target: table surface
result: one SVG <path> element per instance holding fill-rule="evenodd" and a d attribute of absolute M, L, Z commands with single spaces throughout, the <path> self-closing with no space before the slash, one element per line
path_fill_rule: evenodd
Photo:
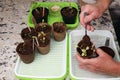
<path fill-rule="evenodd" d="M 32 0 L 4 0 L 0 1 L 0 80 L 17 80 L 14 75 L 14 69 L 15 65 L 18 55 L 16 53 L 16 49 L 15 51 L 17 44 L 18 46 L 18 43 L 22 41 L 21 36 L 20 38 L 20 33 L 23 28 L 27 27 L 26 23 L 27 21 L 27 17 Z M 114 29 L 112 23 L 110 15 L 108 9 L 103 15 L 102 17 L 94 21 L 93 22 L 92 24 L 94 25 L 95 29 L 102 30 L 108 30 L 112 32 L 114 36 L 115 41 L 118 48 L 118 45 Z M 77 0 L 52 0 L 53 1 L 75 1 L 77 4 Z M 77 30 L 82 29 L 84 29 L 80 26 L 76 28 Z M 72 30 L 68 30 L 69 33 Z M 38 1 L 40 0 L 35 0 Z M 47 1 L 47 0 L 43 0 L 46 1 Z M 48 0 L 49 2 L 50 0 Z"/>

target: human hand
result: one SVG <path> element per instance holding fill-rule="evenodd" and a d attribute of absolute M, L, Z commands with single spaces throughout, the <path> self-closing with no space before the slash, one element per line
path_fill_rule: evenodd
<path fill-rule="evenodd" d="M 85 59 L 82 58 L 82 56 L 81 58 L 79 54 L 76 54 L 76 59 L 78 60 L 80 68 L 88 70 L 94 72 L 98 73 L 102 73 L 116 76 L 120 76 L 120 71 L 119 73 L 120 68 L 118 71 L 119 66 L 118 68 L 118 64 L 120 67 L 120 63 L 117 62 L 113 60 L 111 56 L 110 56 L 106 53 L 100 49 L 98 49 L 100 48 L 96 49 L 96 53 L 97 52 L 99 56 L 97 58 Z"/>
<path fill-rule="evenodd" d="M 87 4 L 81 7 L 81 9 L 80 20 L 82 25 L 85 27 L 85 25 L 87 25 L 87 29 L 91 31 L 94 31 L 94 27 L 90 24 L 91 21 L 98 18 L 102 16 L 103 12 L 101 9 L 102 8 L 98 6 L 100 5 L 94 4 Z M 86 16 L 84 16 L 85 11 L 87 13 L 89 14 Z"/>

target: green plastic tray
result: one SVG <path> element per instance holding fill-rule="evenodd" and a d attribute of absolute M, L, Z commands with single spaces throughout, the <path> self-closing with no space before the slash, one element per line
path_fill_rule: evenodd
<path fill-rule="evenodd" d="M 28 64 L 23 63 L 18 56 L 17 62 L 15 68 L 15 73 L 16 77 L 17 77 L 22 80 L 64 80 L 67 76 L 67 56 L 68 58 L 67 53 L 67 39 L 68 41 L 67 36 L 68 38 L 67 34 L 66 37 L 63 41 L 59 42 L 55 41 L 52 37 L 51 39 L 50 52 L 48 54 L 44 55 L 38 54 L 40 53 L 36 51 L 35 58 L 35 59 L 32 63 Z"/>
<path fill-rule="evenodd" d="M 70 6 L 71 4 L 71 6 L 76 8 L 78 11 L 75 23 L 73 24 L 66 24 L 68 29 L 72 29 L 77 27 L 79 24 L 79 14 L 78 5 L 74 2 L 33 2 L 31 5 L 29 14 L 28 15 L 27 24 L 29 25 L 27 26 L 34 27 L 34 25 L 32 21 L 32 10 L 38 7 L 45 7 L 49 9 L 48 22 L 48 24 L 52 25 L 54 22 L 63 22 L 63 21 L 60 11 L 63 7 Z M 52 11 L 51 8 L 53 6 L 56 5 L 60 7 L 59 11 L 55 12 Z"/>

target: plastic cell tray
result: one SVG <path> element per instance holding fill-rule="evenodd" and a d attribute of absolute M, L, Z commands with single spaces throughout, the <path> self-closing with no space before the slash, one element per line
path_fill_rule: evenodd
<path fill-rule="evenodd" d="M 19 79 L 26 80 L 64 80 L 66 78 L 67 70 L 67 35 L 66 37 L 63 41 L 59 42 L 55 41 L 52 37 L 51 41 L 50 52 L 48 54 L 44 55 L 39 54 L 36 50 L 35 56 L 35 60 L 32 63 L 28 64 L 23 63 L 18 56 L 17 62 L 15 68 L 15 74 Z"/>
<path fill-rule="evenodd" d="M 48 8 L 49 12 L 48 19 L 48 24 L 52 25 L 54 22 L 63 22 L 63 20 L 60 12 L 63 7 L 70 6 L 70 5 L 78 10 L 75 22 L 74 24 L 66 24 L 68 29 L 72 29 L 77 27 L 79 24 L 79 14 L 78 5 L 74 2 L 33 2 L 30 7 L 30 13 L 29 11 L 27 22 L 28 26 L 33 27 L 34 27 L 34 25 L 32 21 L 32 10 L 38 7 L 44 7 Z M 51 7 L 55 6 L 53 5 L 56 5 L 60 7 L 60 8 L 57 12 L 53 12 L 51 9 Z"/>
<path fill-rule="evenodd" d="M 120 77 L 115 77 L 107 75 L 94 73 L 86 70 L 81 69 L 79 66 L 78 62 L 75 57 L 75 54 L 77 54 L 76 47 L 79 41 L 83 39 L 82 38 L 85 34 L 85 30 L 72 30 L 74 31 L 70 32 L 69 39 L 69 73 L 71 80 L 97 80 L 95 79 L 102 80 L 116 80 L 120 79 Z M 95 45 L 97 47 L 103 46 L 105 45 L 106 37 L 109 37 L 110 39 L 110 43 L 109 47 L 110 47 L 114 50 L 115 54 L 114 60 L 119 61 L 120 61 L 119 55 L 115 44 L 113 36 L 111 32 L 106 30 L 96 30 L 93 32 L 89 32 L 88 30 L 88 35 L 90 36 L 91 40 Z"/>

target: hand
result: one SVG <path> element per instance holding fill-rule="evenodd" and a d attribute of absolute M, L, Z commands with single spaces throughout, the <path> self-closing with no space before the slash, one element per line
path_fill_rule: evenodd
<path fill-rule="evenodd" d="M 120 63 L 117 62 L 113 60 L 111 56 L 110 56 L 106 53 L 100 49 L 98 49 L 100 48 L 96 49 L 96 53 L 97 52 L 99 56 L 97 58 L 85 59 L 82 58 L 82 56 L 81 58 L 79 54 L 76 55 L 76 59 L 77 59 L 80 65 L 79 66 L 83 69 L 84 69 L 94 72 L 98 73 L 102 73 L 111 75 L 120 76 L 120 71 L 119 66 L 120 68 Z"/>
<path fill-rule="evenodd" d="M 82 6 L 81 10 L 80 19 L 81 23 L 83 26 L 87 25 L 87 29 L 91 31 L 94 31 L 94 27 L 91 25 L 90 24 L 91 21 L 100 17 L 101 15 L 102 17 L 103 12 L 104 11 L 100 9 L 102 8 L 98 6 L 100 5 L 94 4 L 89 4 Z M 87 12 L 88 14 L 89 15 L 84 17 L 84 13 Z"/>

